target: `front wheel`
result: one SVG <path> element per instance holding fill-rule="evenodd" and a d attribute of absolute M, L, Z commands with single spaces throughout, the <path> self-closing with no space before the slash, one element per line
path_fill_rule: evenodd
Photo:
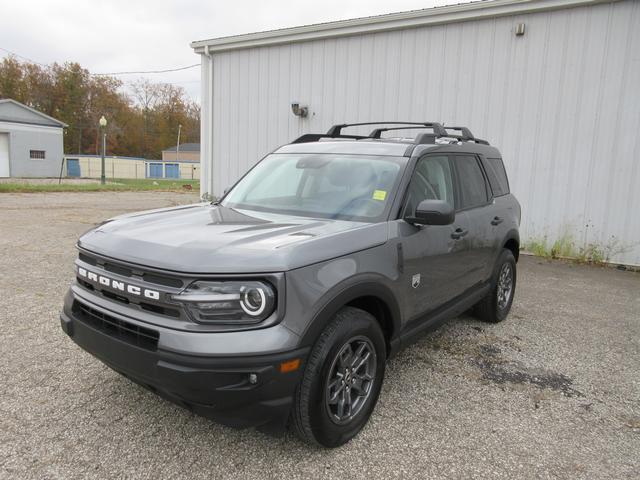
<path fill-rule="evenodd" d="M 377 402 L 384 375 L 386 352 L 384 337 L 376 319 L 365 311 L 351 307 L 345 307 L 337 313 L 334 319 L 322 333 L 311 353 L 301 382 L 297 389 L 292 415 L 292 425 L 298 436 L 306 442 L 331 448 L 340 446 L 358 434 L 367 422 Z"/>
<path fill-rule="evenodd" d="M 483 299 L 475 306 L 474 311 L 475 315 L 481 320 L 486 322 L 495 323 L 503 321 L 507 316 L 512 305 L 516 286 L 516 263 L 512 252 L 508 249 L 504 249 L 498 259 L 491 281 L 491 289 Z"/>

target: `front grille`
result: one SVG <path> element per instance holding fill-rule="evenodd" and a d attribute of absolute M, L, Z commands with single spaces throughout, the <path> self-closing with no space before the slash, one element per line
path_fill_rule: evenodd
<path fill-rule="evenodd" d="M 84 268 L 93 273 L 126 283 L 130 282 L 140 288 L 144 287 L 160 291 L 160 298 L 149 301 L 144 296 L 130 294 L 121 287 L 117 291 L 108 284 L 101 284 L 94 277 L 93 282 L 88 280 L 86 276 L 82 279 L 78 274 L 77 279 L 78 284 L 84 288 L 111 301 L 126 305 L 130 308 L 168 317 L 175 319 L 184 319 L 185 315 L 179 306 L 169 300 L 170 294 L 179 292 L 184 286 L 185 280 L 172 276 L 142 270 L 132 266 L 81 251 L 79 257 L 78 267 Z M 158 288 L 158 286 L 167 287 L 169 288 Z"/>
<path fill-rule="evenodd" d="M 77 319 L 90 326 L 110 336 L 118 339 L 126 343 L 148 350 L 153 351 L 157 350 L 159 336 L 159 332 L 148 328 L 142 327 L 126 321 L 118 319 L 88 306 L 75 300 L 73 307 L 73 311 Z"/>
<path fill-rule="evenodd" d="M 111 300 L 134 307 L 138 307 L 141 309 L 157 314 L 176 318 L 180 318 L 180 313 L 178 310 L 171 308 L 144 302 L 133 302 L 128 298 L 122 295 L 103 289 L 100 290 L 90 283 L 85 281 L 79 277 L 76 277 L 77 283 L 90 291 L 97 293 Z"/>
<path fill-rule="evenodd" d="M 122 265 L 114 261 L 95 257 L 83 252 L 79 252 L 79 260 L 93 266 L 96 266 L 112 273 L 125 277 L 142 279 L 145 283 L 151 283 L 168 287 L 179 288 L 183 287 L 185 283 L 181 279 L 171 276 L 147 272 L 126 265 Z"/>
<path fill-rule="evenodd" d="M 94 266 L 98 264 L 97 263 L 96 259 L 85 254 L 81 252 L 79 254 L 79 259 L 84 262 Z"/>

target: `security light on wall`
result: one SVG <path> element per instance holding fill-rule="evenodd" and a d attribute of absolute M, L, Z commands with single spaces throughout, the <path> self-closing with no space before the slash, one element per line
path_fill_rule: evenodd
<path fill-rule="evenodd" d="M 515 28 L 515 35 L 518 36 L 523 36 L 525 33 L 525 23 L 518 23 Z"/>
<path fill-rule="evenodd" d="M 291 102 L 291 109 L 294 115 L 301 117 L 306 117 L 308 114 L 308 107 L 304 106 L 300 106 L 299 102 L 295 101 Z"/>

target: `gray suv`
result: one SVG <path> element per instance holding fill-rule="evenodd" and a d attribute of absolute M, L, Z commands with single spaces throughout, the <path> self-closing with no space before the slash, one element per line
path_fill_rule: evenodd
<path fill-rule="evenodd" d="M 519 243 L 520 205 L 510 190 L 499 151 L 463 127 L 443 127 L 440 123 L 384 122 L 368 135 L 345 135 L 344 128 L 372 124 L 335 125 L 325 134 L 307 134 L 269 154 L 239 180 L 220 201 L 126 215 L 109 220 L 84 234 L 77 243 L 76 280 L 65 297 L 61 320 L 62 328 L 77 344 L 131 380 L 196 413 L 235 427 L 255 426 L 276 433 L 289 425 L 305 442 L 334 448 L 353 438 L 366 424 L 378 400 L 388 359 L 422 333 L 470 309 L 483 321 L 500 322 L 508 315 L 514 296 Z M 391 131 L 421 129 L 415 138 L 388 138 Z"/>

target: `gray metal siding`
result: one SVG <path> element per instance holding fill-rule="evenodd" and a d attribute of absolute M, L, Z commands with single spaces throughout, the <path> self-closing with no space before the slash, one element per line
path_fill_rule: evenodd
<path fill-rule="evenodd" d="M 63 126 L 62 123 L 42 113 L 33 110 L 19 103 L 15 103 L 11 100 L 6 99 L 4 100 L 0 100 L 0 122 L 12 122 L 59 127 Z"/>
<path fill-rule="evenodd" d="M 63 129 L 58 127 L 48 127 L 0 122 L 0 132 L 5 132 L 9 134 L 10 177 L 55 177 L 59 175 L 63 154 Z M 45 159 L 30 159 L 30 150 L 45 150 Z"/>
<path fill-rule="evenodd" d="M 573 243 L 576 251 L 593 243 L 613 256 L 611 260 L 640 265 L 640 217 L 633 207 L 640 204 L 640 142 L 637 133 L 640 128 L 640 2 L 625 0 L 613 3 L 498 18 L 218 53 L 212 54 L 213 65 L 203 58 L 203 103 L 203 172 L 210 168 L 212 173 L 204 175 L 202 191 L 219 195 L 264 154 L 303 133 L 324 131 L 333 123 L 379 120 L 437 120 L 450 124 L 462 124 L 501 149 L 513 189 L 523 205 L 522 239 L 546 241 L 550 244 L 561 237 Z M 292 99 L 309 106 L 309 118 L 294 117 L 289 109 Z M 512 31 L 517 23 L 526 23 L 526 35 L 517 38 Z"/>

